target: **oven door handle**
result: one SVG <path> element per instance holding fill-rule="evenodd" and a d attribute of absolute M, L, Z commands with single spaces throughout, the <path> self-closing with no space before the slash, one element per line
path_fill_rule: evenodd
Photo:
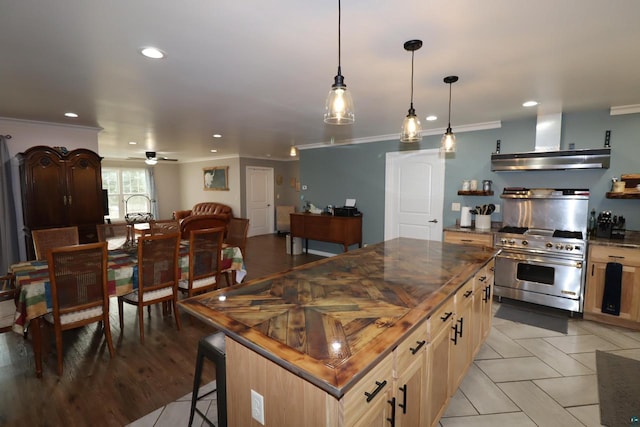
<path fill-rule="evenodd" d="M 570 267 L 572 266 L 579 269 L 583 267 L 583 261 L 579 260 L 570 260 L 566 261 L 556 260 L 556 258 L 549 257 L 545 257 L 544 260 L 537 257 L 534 257 L 522 255 L 511 256 L 507 255 L 503 252 L 495 258 L 499 258 L 516 261 L 543 266 L 554 265 Z"/>

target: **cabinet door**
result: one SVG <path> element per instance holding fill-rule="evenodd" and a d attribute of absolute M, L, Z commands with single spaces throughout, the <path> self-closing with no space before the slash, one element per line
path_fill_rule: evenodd
<path fill-rule="evenodd" d="M 427 387 L 426 360 L 426 348 L 413 362 L 405 371 L 400 374 L 396 384 L 396 390 L 395 427 L 404 427 L 421 426 L 425 424 L 426 401 L 425 397 Z"/>
<path fill-rule="evenodd" d="M 451 298 L 428 320 L 429 332 L 429 340 L 427 348 L 427 390 L 426 397 L 427 403 L 426 408 L 427 426 L 432 426 L 437 425 L 438 421 L 444 412 L 450 396 L 449 383 L 450 345 L 451 343 L 453 319 L 453 298 Z"/>
<path fill-rule="evenodd" d="M 43 149 L 29 152 L 21 165 L 24 224 L 30 229 L 61 227 L 67 225 L 67 193 L 64 164 L 59 155 L 52 150 Z"/>
<path fill-rule="evenodd" d="M 473 280 L 471 280 L 457 292 L 455 296 L 455 314 L 454 325 L 452 333 L 450 385 L 450 391 L 453 394 L 461 382 L 471 361 L 473 340 L 472 335 L 473 330 L 472 325 L 474 321 L 472 317 L 473 299 Z"/>
<path fill-rule="evenodd" d="M 103 222 L 103 206 L 101 170 L 100 159 L 96 154 L 81 152 L 70 156 L 66 162 L 66 180 L 68 192 L 68 219 L 70 225 L 94 225 Z"/>
<path fill-rule="evenodd" d="M 482 295 L 480 295 L 483 302 L 482 313 L 480 320 L 481 320 L 481 330 L 480 343 L 484 342 L 490 333 L 493 314 L 492 306 L 493 296 L 494 275 L 495 265 L 495 259 L 492 259 L 483 270 L 483 273 L 477 278 L 482 284 Z"/>
<path fill-rule="evenodd" d="M 633 266 L 623 264 L 621 287 L 620 315 L 616 318 L 633 321 L 640 321 L 640 268 Z M 585 312 L 590 313 L 602 314 L 602 302 L 604 291 L 606 268 L 607 264 L 599 262 L 591 262 L 588 266 L 589 269 L 586 284 L 585 301 L 584 308 Z"/>
<path fill-rule="evenodd" d="M 395 425 L 392 423 L 396 404 L 396 400 L 392 395 L 392 388 L 388 386 L 387 390 L 381 393 L 379 398 L 374 401 L 363 416 L 354 425 L 354 427 L 387 427 Z"/>

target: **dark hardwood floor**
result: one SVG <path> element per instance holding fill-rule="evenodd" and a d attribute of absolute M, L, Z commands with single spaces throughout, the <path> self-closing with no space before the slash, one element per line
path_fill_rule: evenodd
<path fill-rule="evenodd" d="M 172 316 L 163 317 L 161 307 L 153 306 L 150 318 L 145 313 L 145 345 L 140 344 L 135 307 L 125 307 L 125 329 L 121 332 L 118 325 L 117 301 L 112 297 L 110 312 L 111 326 L 116 354 L 111 360 L 100 328 L 96 324 L 64 333 L 64 372 L 61 378 L 56 373 L 55 339 L 46 346 L 52 351 L 43 357 L 43 378 L 36 379 L 31 342 L 12 332 L 0 334 L 0 426 L 122 426 L 190 392 L 192 385 L 198 338 L 213 332 L 211 328 L 183 313 L 181 331 L 176 330 L 175 321 Z M 295 266 L 322 259 L 318 256 L 305 254 L 293 256 L 285 254 L 285 237 L 266 235 L 248 238 L 245 259 L 248 274 L 246 280 L 251 280 L 290 269 Z M 210 364 L 206 373 L 209 380 L 213 379 L 213 369 Z"/>

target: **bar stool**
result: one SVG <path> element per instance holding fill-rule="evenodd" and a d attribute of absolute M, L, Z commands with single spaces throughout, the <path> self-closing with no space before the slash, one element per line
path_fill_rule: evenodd
<path fill-rule="evenodd" d="M 198 397 L 201 379 L 203 363 L 205 357 L 210 360 L 215 364 L 217 394 L 217 409 L 218 427 L 227 427 L 227 421 L 226 382 L 226 366 L 225 335 L 221 331 L 200 339 L 198 346 L 198 351 L 197 356 L 193 390 L 192 395 L 190 416 L 188 425 L 191 426 L 196 412 L 211 426 L 215 426 L 196 406 L 197 401 L 216 391 L 215 389 Z"/>

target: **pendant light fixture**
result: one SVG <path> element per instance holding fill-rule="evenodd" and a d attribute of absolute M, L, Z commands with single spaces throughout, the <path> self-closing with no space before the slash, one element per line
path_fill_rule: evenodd
<path fill-rule="evenodd" d="M 441 145 L 441 151 L 447 153 L 452 153 L 456 151 L 456 138 L 452 131 L 451 126 L 451 85 L 459 80 L 458 76 L 448 76 L 444 78 L 444 83 L 449 84 L 450 89 L 449 98 L 449 117 L 448 126 L 446 131 L 442 138 Z"/>
<path fill-rule="evenodd" d="M 296 147 L 293 145 L 291 145 L 289 153 L 290 157 L 296 157 L 298 153 Z"/>
<path fill-rule="evenodd" d="M 412 57 L 411 66 L 411 98 L 408 113 L 403 122 L 401 133 L 400 141 L 407 143 L 420 142 L 422 138 L 422 131 L 421 124 L 415 113 L 413 105 L 413 92 L 414 70 L 414 52 L 422 47 L 422 40 L 410 40 L 404 43 L 404 49 L 411 52 Z"/>
<path fill-rule="evenodd" d="M 328 124 L 340 125 L 353 123 L 355 119 L 354 113 L 353 102 L 351 94 L 344 83 L 344 78 L 341 73 L 341 35 L 340 31 L 341 17 L 341 2 L 338 0 L 338 70 L 326 100 L 324 118 L 324 122 Z"/>

